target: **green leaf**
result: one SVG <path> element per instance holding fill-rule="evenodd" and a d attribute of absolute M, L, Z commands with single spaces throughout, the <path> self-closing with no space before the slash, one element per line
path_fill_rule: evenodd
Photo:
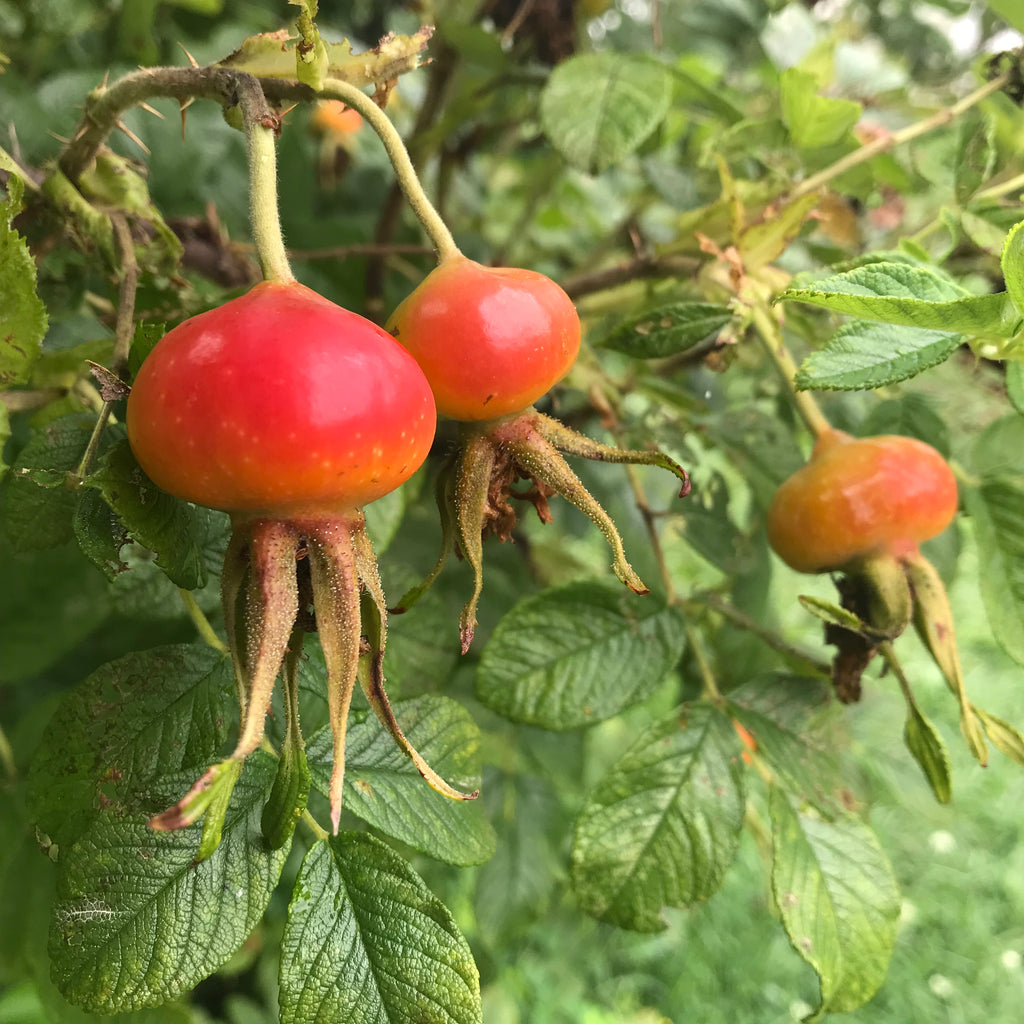
<path fill-rule="evenodd" d="M 73 545 L 41 551 L 17 553 L 11 551 L 9 543 L 0 538 L 0 563 L 3 581 L 0 594 L 0 682 L 8 683 L 32 679 L 65 656 L 102 624 L 113 610 L 109 586 Z"/>
<path fill-rule="evenodd" d="M 177 832 L 156 833 L 147 826 L 149 814 L 102 812 L 61 858 L 49 945 L 55 982 L 68 1000 L 91 1011 L 110 1013 L 164 1003 L 185 992 L 216 970 L 240 947 L 262 916 L 287 857 L 288 845 L 271 852 L 263 844 L 260 823 L 262 807 L 273 782 L 276 764 L 270 756 L 259 751 L 247 760 L 226 816 L 221 843 L 209 859 L 194 863 L 202 829 L 200 824 Z"/>
<path fill-rule="evenodd" d="M 780 75 L 780 101 L 782 118 L 796 146 L 801 149 L 813 149 L 835 144 L 845 137 L 860 118 L 863 108 L 859 102 L 818 96 L 818 82 L 814 75 L 792 66 Z"/>
<path fill-rule="evenodd" d="M 541 94 L 540 109 L 542 127 L 551 143 L 571 165 L 591 173 L 597 173 L 617 164 L 641 145 L 656 129 L 668 112 L 672 89 L 672 75 L 666 67 L 645 56 L 606 52 L 572 57 L 559 64 L 552 73 Z"/>
<path fill-rule="evenodd" d="M 906 326 L 969 334 L 991 334 L 1010 338 L 1018 331 L 1021 315 L 1005 293 L 974 296 L 944 275 L 931 268 L 883 262 L 866 265 L 817 281 L 805 287 L 787 289 L 779 298 L 784 301 L 800 301 L 864 319 Z"/>
<path fill-rule="evenodd" d="M 952 797 L 951 764 L 946 746 L 932 723 L 915 704 L 909 705 L 904 728 L 904 743 L 921 768 L 937 800 L 944 804 L 949 803 Z"/>
<path fill-rule="evenodd" d="M 127 440 L 122 440 L 100 460 L 95 471 L 86 480 L 86 485 L 99 491 L 130 533 L 139 543 L 155 552 L 157 563 L 176 586 L 190 590 L 202 587 L 206 580 L 206 569 L 201 548 L 203 541 L 202 525 L 192 507 L 166 494 L 148 479 L 136 461 Z"/>
<path fill-rule="evenodd" d="M 686 907 L 709 898 L 717 890 L 736 853 L 745 810 L 744 775 L 739 757 L 740 742 L 728 718 L 709 705 L 688 706 L 644 732 L 600 782 L 584 805 L 577 822 L 572 853 L 572 881 L 582 909 L 601 920 L 642 932 L 663 929 L 662 907 Z"/>
<path fill-rule="evenodd" d="M 1019 313 L 1024 316 L 1024 220 L 1011 227 L 1007 235 L 1001 257 L 1001 269 L 1007 291 Z"/>
<path fill-rule="evenodd" d="M 123 811 L 137 794 L 165 775 L 201 773 L 219 754 L 235 717 L 233 673 L 229 659 L 209 648 L 194 644 L 164 646 L 128 655 L 101 666 L 65 696 L 46 729 L 29 774 L 29 796 L 33 814 L 42 829 L 61 845 L 72 842 L 95 818 L 101 804 Z M 167 794 L 177 800 L 182 794 Z"/>
<path fill-rule="evenodd" d="M 916 392 L 909 392 L 900 397 L 879 403 L 860 424 L 857 431 L 858 436 L 867 437 L 889 434 L 902 435 L 918 439 L 936 448 L 947 459 L 951 452 L 948 425 L 935 410 L 927 397 Z"/>
<path fill-rule="evenodd" d="M 620 322 L 609 335 L 601 341 L 601 345 L 637 358 L 663 358 L 686 350 L 716 333 L 732 318 L 731 310 L 723 306 L 696 302 L 680 302 L 654 308 Z"/>
<path fill-rule="evenodd" d="M 11 173 L 6 184 L 7 198 L 0 200 L 0 388 L 26 382 L 30 368 L 39 351 L 47 326 L 46 309 L 36 293 L 36 265 L 25 241 L 10 225 L 14 217 L 21 209 L 24 184 L 19 176 Z"/>
<path fill-rule="evenodd" d="M 584 582 L 551 589 L 521 601 L 501 620 L 483 651 L 477 679 L 477 696 L 489 708 L 510 719 L 556 730 L 573 728 L 601 721 L 650 696 L 679 660 L 686 642 L 682 615 L 654 593 L 641 599 L 613 584 Z"/>
<path fill-rule="evenodd" d="M 422 487 L 425 474 L 419 473 L 400 487 L 366 506 L 364 510 L 366 526 L 373 548 L 378 557 L 386 550 L 394 538 L 407 510 L 415 501 Z"/>
<path fill-rule="evenodd" d="M 9 467 L 3 458 L 3 451 L 7 441 L 11 435 L 8 411 L 5 403 L 0 402 L 0 482 L 6 474 Z"/>
<path fill-rule="evenodd" d="M 983 481 L 979 487 L 961 487 L 962 497 L 968 513 L 975 520 L 979 557 L 980 587 L 988 619 L 995 639 L 1018 664 L 1024 665 L 1024 477 L 993 477 Z"/>
<path fill-rule="evenodd" d="M 795 951 L 817 971 L 821 986 L 820 1012 L 847 1012 L 864 1004 L 877 991 L 885 976 L 895 940 L 901 900 L 892 870 L 872 830 L 852 816 L 831 823 L 793 810 L 788 797 L 776 787 L 772 787 L 770 804 L 773 844 L 772 890 L 785 930 Z"/>
<path fill-rule="evenodd" d="M 964 341 L 963 335 L 939 331 L 854 320 L 840 327 L 821 350 L 813 353 L 804 360 L 795 376 L 798 389 L 862 390 L 878 388 L 908 379 L 946 360 Z"/>
<path fill-rule="evenodd" d="M 495 835 L 479 801 L 453 801 L 432 790 L 376 718 L 365 711 L 352 715 L 346 738 L 344 808 L 391 837 L 446 863 L 468 865 L 483 863 L 494 853 Z M 406 737 L 436 771 L 459 790 L 470 791 L 480 789 L 480 732 L 469 713 L 457 702 L 441 696 L 429 695 L 392 705 Z M 307 756 L 315 787 L 327 796 L 332 763 L 332 737 L 328 725 L 312 736 L 307 745 Z"/>
<path fill-rule="evenodd" d="M 68 475 L 76 470 L 86 449 L 96 418 L 87 414 L 74 414 L 52 421 L 30 439 L 13 463 L 3 502 L 3 526 L 16 549 L 24 551 L 55 547 L 65 543 L 73 537 L 73 519 L 76 503 L 76 493 L 66 486 Z"/>
<path fill-rule="evenodd" d="M 990 178 L 995 165 L 995 122 L 993 117 L 982 113 L 975 108 L 969 111 L 960 120 L 958 128 L 958 144 L 956 148 L 956 162 L 954 170 L 954 190 L 957 203 L 963 206 L 978 189 Z"/>
<path fill-rule="evenodd" d="M 326 44 L 327 58 L 325 76 L 343 80 L 360 87 L 387 83 L 420 66 L 422 55 L 434 30 L 425 26 L 410 36 L 388 33 L 376 48 L 354 54 L 348 40 Z M 246 38 L 238 49 L 218 63 L 222 66 L 244 71 L 259 77 L 296 79 L 296 60 L 293 36 L 285 29 L 277 32 L 265 33 Z"/>
<path fill-rule="evenodd" d="M 450 913 L 402 858 L 378 840 L 365 834 L 348 832 L 310 847 L 296 881 L 282 943 L 279 998 L 282 1024 L 304 1024 L 315 1020 L 367 1024 L 429 1021 L 433 1024 L 481 1024 L 483 1018 L 478 974 L 470 949 Z"/>
<path fill-rule="evenodd" d="M 755 742 L 757 759 L 770 771 L 774 781 L 795 797 L 812 805 L 826 817 L 833 817 L 843 805 L 846 784 L 841 775 L 837 749 L 817 724 L 817 720 L 832 703 L 831 685 L 823 680 L 793 675 L 771 674 L 755 678 L 730 692 L 728 713 L 745 728 Z"/>
<path fill-rule="evenodd" d="M 79 494 L 73 518 L 73 531 L 81 550 L 101 571 L 111 581 L 128 568 L 128 564 L 121 559 L 121 551 L 130 541 L 126 528 L 98 491 L 84 488 Z"/>

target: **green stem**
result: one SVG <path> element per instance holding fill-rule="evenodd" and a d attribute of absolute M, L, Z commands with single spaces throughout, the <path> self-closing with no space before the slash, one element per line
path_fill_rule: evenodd
<path fill-rule="evenodd" d="M 180 588 L 178 592 L 187 611 L 203 641 L 211 647 L 224 655 L 229 653 L 228 648 L 216 633 L 190 591 Z"/>
<path fill-rule="evenodd" d="M 317 840 L 330 840 L 330 834 L 327 830 L 323 829 L 309 811 L 305 809 L 302 814 L 301 819 L 313 833 Z"/>
<path fill-rule="evenodd" d="M 784 342 L 780 326 L 762 300 L 756 300 L 751 309 L 754 324 L 768 354 L 786 385 L 796 408 L 811 433 L 817 438 L 833 429 L 810 393 L 797 390 L 795 383 L 797 367 Z"/>
<path fill-rule="evenodd" d="M 1012 192 L 1019 190 L 1024 190 L 1024 173 L 1015 176 L 1007 180 L 980 191 L 973 197 L 975 201 L 980 200 L 998 199 Z"/>
<path fill-rule="evenodd" d="M 792 660 L 797 661 L 811 669 L 815 675 L 826 679 L 831 677 L 830 666 L 787 642 L 746 614 L 716 593 L 712 592 L 704 592 L 692 599 L 682 601 L 681 605 L 685 611 L 695 611 L 704 607 L 717 612 L 739 629 L 749 632 L 774 650 Z"/>
<path fill-rule="evenodd" d="M 977 89 L 958 102 L 896 132 L 880 136 L 803 181 L 787 195 L 790 201 L 814 192 L 838 176 L 870 159 L 953 121 L 973 106 L 1004 88 L 1010 81 L 1010 72 L 998 76 Z"/>
<path fill-rule="evenodd" d="M 687 620 L 684 627 L 688 645 L 696 660 L 702 683 L 702 698 L 719 704 L 723 699 L 710 664 L 704 651 L 703 646 L 696 632 Z"/>
<path fill-rule="evenodd" d="M 265 280 L 286 283 L 294 282 L 282 235 L 278 204 L 276 154 L 276 136 L 281 123 L 270 109 L 259 83 L 247 75 L 238 81 L 238 97 L 245 128 L 249 173 L 250 219 L 254 242 Z"/>
<path fill-rule="evenodd" d="M 439 264 L 461 254 L 447 226 L 425 193 L 404 143 L 388 116 L 359 88 L 342 80 L 330 78 L 324 83 L 323 96 L 341 100 L 361 114 L 381 139 L 395 172 L 399 185 L 434 246 Z"/>

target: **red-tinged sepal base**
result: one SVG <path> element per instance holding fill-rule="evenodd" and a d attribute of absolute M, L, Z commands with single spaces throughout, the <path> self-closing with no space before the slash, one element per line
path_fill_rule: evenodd
<path fill-rule="evenodd" d="M 261 745 L 276 679 L 284 667 L 286 718 L 285 755 L 262 824 L 269 845 L 283 846 L 303 811 L 308 793 L 308 771 L 298 719 L 297 674 L 304 632 L 318 631 L 326 666 L 329 714 L 333 737 L 333 765 L 329 794 L 332 829 L 337 834 L 341 815 L 346 731 L 349 709 L 363 654 L 369 655 L 363 683 L 369 702 L 384 726 L 434 789 L 453 799 L 470 799 L 478 795 L 456 792 L 434 772 L 402 733 L 384 690 L 382 666 L 386 633 L 386 609 L 376 562 L 361 512 L 286 520 L 235 516 L 222 576 L 222 597 L 228 643 L 235 671 L 241 716 L 240 736 L 230 757 L 209 769 L 178 804 L 150 820 L 151 827 L 167 830 L 189 826 L 206 813 L 199 860 L 209 856 L 218 846 L 228 801 L 244 760 Z"/>
<path fill-rule="evenodd" d="M 558 493 L 595 522 L 613 551 L 613 570 L 622 583 L 640 595 L 649 591 L 627 560 L 621 537 L 612 518 L 588 491 L 564 459 L 565 454 L 604 462 L 661 466 L 676 475 L 681 482 L 680 497 L 690 493 L 689 476 L 680 465 L 660 451 L 619 449 L 590 439 L 532 408 L 489 422 L 461 423 L 460 444 L 442 468 L 436 489 L 443 531 L 441 556 L 425 580 L 404 595 L 396 610 L 405 611 L 423 595 L 438 575 L 453 546 L 473 570 L 474 588 L 461 614 L 459 626 L 462 653 L 467 653 L 474 636 L 477 606 L 482 588 L 482 541 L 490 533 L 507 542 L 518 519 L 510 498 L 531 503 L 544 523 L 552 522 L 548 499 Z M 526 490 L 514 489 L 520 479 L 529 482 Z"/>

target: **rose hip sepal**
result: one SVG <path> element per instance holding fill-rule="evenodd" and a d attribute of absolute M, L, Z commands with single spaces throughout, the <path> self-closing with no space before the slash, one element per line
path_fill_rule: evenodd
<path fill-rule="evenodd" d="M 460 422 L 460 443 L 442 467 L 434 487 L 442 522 L 442 549 L 427 579 L 404 594 L 395 611 L 406 611 L 431 587 L 455 545 L 474 571 L 474 589 L 460 616 L 460 644 L 464 655 L 472 643 L 482 582 L 482 540 L 488 533 L 508 541 L 517 518 L 510 497 L 532 502 L 543 523 L 552 521 L 547 499 L 559 493 L 595 522 L 613 550 L 613 569 L 620 580 L 637 594 L 649 591 L 626 560 L 621 538 L 614 522 L 564 461 L 563 453 L 599 461 L 663 466 L 681 479 L 681 496 L 690 492 L 687 472 L 662 452 L 619 449 L 586 438 L 531 405 L 567 374 L 578 355 L 581 335 L 580 320 L 569 296 L 552 279 L 525 269 L 485 267 L 460 255 L 444 260 L 396 309 L 385 326 L 424 369 L 440 413 Z M 519 479 L 530 482 L 524 493 L 513 489 Z"/>
<path fill-rule="evenodd" d="M 317 630 L 325 657 L 335 754 L 329 793 L 332 824 L 337 831 L 343 790 L 345 733 L 349 706 L 358 671 L 365 621 L 375 669 L 363 683 L 373 709 L 430 784 L 450 798 L 467 799 L 437 776 L 407 742 L 387 702 L 380 665 L 385 643 L 385 605 L 361 507 L 401 485 L 423 462 L 434 436 L 435 414 L 430 388 L 414 360 L 381 328 L 296 283 L 263 282 L 239 298 L 182 323 L 159 341 L 140 370 L 128 400 L 127 433 L 138 462 L 155 483 L 180 498 L 230 512 L 233 527 L 222 574 L 222 603 L 241 710 L 241 733 L 229 759 L 211 768 L 179 803 L 150 821 L 154 829 L 178 828 L 207 815 L 200 854 L 207 857 L 216 847 L 223 814 L 241 762 L 260 745 L 275 682 L 286 656 L 300 651 L 304 632 Z M 287 825 L 269 824 L 271 832 L 283 836 Z M 361 610 L 361 592 L 369 597 L 369 613 Z M 302 794 L 301 784 L 277 787 Z M 285 700 L 290 716 L 297 701 Z"/>

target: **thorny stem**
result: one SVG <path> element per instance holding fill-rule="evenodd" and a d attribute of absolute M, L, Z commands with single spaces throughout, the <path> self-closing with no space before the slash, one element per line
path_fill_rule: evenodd
<path fill-rule="evenodd" d="M 139 272 L 131 230 L 124 216 L 116 212 L 110 218 L 118 245 L 123 273 L 119 293 L 114 346 L 110 370 L 123 379 L 128 365 L 128 355 L 133 335 L 135 300 L 139 277 Z M 102 405 L 87 446 L 75 474 L 77 480 L 82 481 L 89 475 L 98 453 L 101 436 L 111 416 L 114 400 L 105 400 Z"/>
<path fill-rule="evenodd" d="M 434 246 L 439 263 L 461 254 L 447 226 L 427 196 L 403 141 L 390 119 L 367 94 L 355 86 L 339 79 L 329 78 L 324 82 L 323 96 L 339 99 L 358 111 L 376 132 L 384 146 L 402 190 Z"/>
<path fill-rule="evenodd" d="M 178 588 L 178 592 L 184 605 L 200 636 L 207 645 L 225 655 L 229 654 L 228 648 L 221 640 L 216 633 L 191 592 L 182 588 Z"/>
<path fill-rule="evenodd" d="M 237 94 L 245 128 L 249 173 L 250 220 L 253 237 L 264 278 L 269 281 L 288 283 L 295 280 L 288 261 L 281 230 L 278 203 L 276 157 L 276 135 L 280 125 L 279 119 L 271 111 L 258 81 L 249 75 L 238 80 Z"/>
<path fill-rule="evenodd" d="M 757 298 L 751 308 L 753 321 L 765 349 L 788 388 L 796 409 L 815 439 L 832 430 L 831 425 L 810 393 L 796 389 L 795 382 L 797 367 L 784 342 L 780 326 L 762 300 Z"/>
<path fill-rule="evenodd" d="M 803 181 L 789 193 L 787 198 L 791 201 L 814 192 L 838 176 L 876 156 L 955 120 L 969 109 L 988 97 L 998 92 L 1009 83 L 1011 75 L 1007 72 L 994 78 L 956 103 L 940 110 L 928 117 L 893 133 L 880 136 Z"/>

